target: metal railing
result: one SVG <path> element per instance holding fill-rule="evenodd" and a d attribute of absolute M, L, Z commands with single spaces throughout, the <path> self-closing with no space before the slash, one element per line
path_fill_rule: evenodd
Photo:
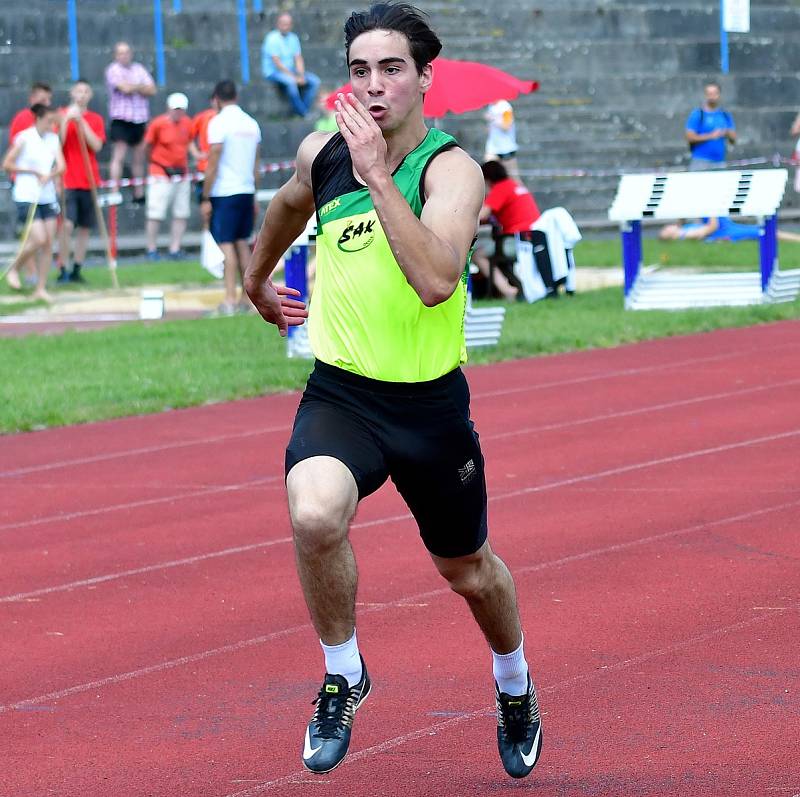
<path fill-rule="evenodd" d="M 163 8 L 164 0 L 154 0 L 152 5 L 156 74 L 156 83 L 163 87 L 166 83 L 166 71 Z M 234 0 L 237 12 L 241 77 L 242 84 L 248 84 L 250 80 L 250 72 L 248 38 L 248 0 Z M 78 13 L 77 0 L 66 0 L 67 23 L 70 55 L 70 71 L 73 82 L 80 78 L 80 54 L 78 36 Z M 172 14 L 181 14 L 184 9 L 183 0 L 171 0 Z M 263 0 L 251 0 L 253 13 L 263 13 Z"/>

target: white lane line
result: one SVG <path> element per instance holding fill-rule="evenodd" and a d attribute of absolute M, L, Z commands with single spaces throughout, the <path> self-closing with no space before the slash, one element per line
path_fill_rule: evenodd
<path fill-rule="evenodd" d="M 310 622 L 254 638 L 178 658 L 49 693 L 0 706 L 0 713 L 25 708 L 46 702 L 58 700 L 71 695 L 123 682 L 205 659 L 259 645 L 300 632 L 309 632 L 312 628 Z M 719 526 L 738 522 L 785 509 L 800 506 L 800 501 L 794 501 L 731 516 L 712 521 L 608 546 L 525 567 L 515 567 L 515 575 L 527 574 L 547 569 L 565 566 L 571 563 L 618 552 Z M 448 586 L 400 598 L 362 609 L 361 615 L 375 613 L 397 608 L 405 608 L 424 603 L 433 598 L 452 594 Z"/>
<path fill-rule="evenodd" d="M 488 498 L 491 502 L 559 488 L 664 464 L 668 464 L 693 458 L 780 440 L 800 435 L 800 429 L 789 432 L 763 437 L 633 464 L 502 493 L 495 493 Z M 63 591 L 92 583 L 97 579 L 101 581 L 109 581 L 125 577 L 128 571 L 120 573 L 104 575 L 85 580 L 20 594 L 29 597 Z M 352 530 L 368 528 L 408 520 L 414 517 L 409 512 L 368 521 L 358 522 L 351 525 Z M 154 564 L 133 572 L 152 572 L 179 566 L 182 560 L 175 563 L 169 562 Z M 225 555 L 225 551 L 199 555 L 198 562 L 203 558 L 212 558 Z M 216 491 L 237 490 L 252 486 L 254 482 L 244 485 L 234 485 Z M 0 603 L 24 599 L 13 595 L 0 597 Z M 291 542 L 291 537 L 286 537 L 274 543 Z M 162 500 L 176 500 L 175 497 L 168 499 L 152 499 L 151 503 Z M 87 514 L 97 514 L 105 510 L 93 510 Z M 58 516 L 57 520 L 72 519 L 72 517 Z M 278 477 L 271 477 L 255 484 L 270 481 Z M 46 522 L 45 518 L 30 523 Z M 14 526 L 0 526 L 0 530 Z M 195 493 L 189 495 L 179 497 L 194 497 Z M 121 505 L 126 508 L 133 505 Z"/>
<path fill-rule="evenodd" d="M 0 713 L 12 710 L 23 709 L 44 702 L 62 699 L 69 696 L 115 684 L 121 683 L 132 679 L 193 663 L 222 654 L 235 652 L 251 647 L 263 644 L 308 628 L 309 624 L 281 630 L 265 635 L 163 662 L 128 672 L 115 675 L 78 685 L 37 697 L 32 698 L 7 705 L 0 705 Z"/>
<path fill-rule="evenodd" d="M 554 489 L 631 472 L 638 470 L 665 464 L 669 464 L 690 459 L 794 437 L 800 436 L 800 429 L 792 431 L 694 451 L 617 467 L 596 472 L 505 492 L 496 492 L 489 497 L 489 502 L 504 500 L 520 496 Z M 354 524 L 350 528 L 367 528 L 389 522 L 395 522 L 413 518 L 412 513 L 408 513 Z"/>
<path fill-rule="evenodd" d="M 794 379 L 783 382 L 705 395 L 669 402 L 582 418 L 556 423 L 537 426 L 517 428 L 511 431 L 492 434 L 481 434 L 481 440 L 495 440 L 535 433 L 557 430 L 649 413 L 661 411 L 713 401 L 723 400 L 800 384 L 800 379 Z"/>
<path fill-rule="evenodd" d="M 630 368 L 625 368 L 612 371 L 601 371 L 595 374 L 541 383 L 530 386 L 521 386 L 514 388 L 501 388 L 496 390 L 477 393 L 472 396 L 473 400 L 505 396 L 537 390 L 576 385 L 621 377 L 645 374 L 739 358 L 747 354 L 762 354 L 762 349 L 752 348 L 746 351 L 741 350 L 703 357 Z M 786 343 L 770 348 L 774 350 L 788 348 L 797 348 L 800 344 Z"/>
<path fill-rule="evenodd" d="M 238 484 L 224 485 L 173 495 L 101 507 L 92 509 L 46 516 L 39 518 L 0 525 L 0 531 L 31 527 L 44 524 L 75 520 L 103 514 L 109 512 L 127 510 L 216 494 L 239 491 L 281 480 L 282 476 L 272 476 L 252 480 Z"/>
<path fill-rule="evenodd" d="M 596 680 L 610 673 L 622 670 L 705 643 L 713 639 L 743 630 L 771 619 L 775 615 L 762 615 L 728 625 L 716 628 L 706 632 L 610 665 L 572 676 L 550 685 L 538 688 L 539 692 L 546 694 L 556 693 L 577 684 Z M 424 737 L 433 735 L 457 725 L 483 717 L 495 716 L 496 708 L 489 706 L 423 727 L 350 754 L 345 759 L 342 766 L 352 764 Z M 303 782 L 310 774 L 305 770 L 299 770 L 293 773 L 271 780 L 263 781 L 255 786 L 226 795 L 226 797 L 252 797 L 274 788 Z"/>
<path fill-rule="evenodd" d="M 234 547 L 198 555 L 114 573 L 84 579 L 31 591 L 0 597 L 0 603 L 23 601 L 59 592 L 67 591 L 129 577 L 193 564 L 216 558 L 250 552 L 278 545 L 293 542 L 291 537 L 277 539 L 248 545 Z"/>
<path fill-rule="evenodd" d="M 291 429 L 291 423 L 284 425 L 256 430 L 163 444 L 119 451 L 37 465 L 6 471 L 0 471 L 0 478 L 14 477 L 30 473 L 148 454 L 169 450 L 226 441 L 273 433 L 288 433 Z M 633 376 L 740 357 L 749 351 L 760 352 L 760 348 L 746 351 L 740 350 L 712 356 L 612 371 L 605 371 L 592 375 L 497 390 L 473 393 L 472 399 L 483 399 L 539 390 L 574 385 L 626 376 Z M 794 347 L 794 344 L 781 344 L 771 349 Z"/>
<path fill-rule="evenodd" d="M 696 458 L 787 439 L 795 438 L 800 436 L 800 429 L 787 432 L 774 434 L 742 441 L 655 459 L 647 462 L 618 467 L 583 476 L 574 477 L 562 480 L 557 486 L 566 486 L 590 480 L 627 473 L 644 468 L 670 464 Z M 551 483 L 542 485 L 529 487 L 494 495 L 494 500 L 502 500 L 552 489 Z"/>
<path fill-rule="evenodd" d="M 86 465 L 116 459 L 143 455 L 194 446 L 211 444 L 249 437 L 255 437 L 266 434 L 287 431 L 292 426 L 283 425 L 255 430 L 213 436 L 191 440 L 180 441 L 113 452 L 78 458 L 57 461 L 0 472 L 0 478 L 13 477 L 78 465 Z"/>
<path fill-rule="evenodd" d="M 499 439 L 574 427 L 630 416 L 666 410 L 672 408 L 745 395 L 800 384 L 800 378 L 765 386 L 760 386 L 739 390 L 701 396 L 629 410 L 572 420 L 561 423 L 529 427 L 501 433 L 482 435 L 484 441 Z M 32 521 L 21 521 L 15 524 L 0 525 L 0 530 L 18 528 L 29 524 L 34 525 L 46 522 L 85 516 L 81 512 L 69 516 L 65 515 L 50 516 Z M 105 509 L 87 510 L 89 514 L 106 511 L 114 511 L 118 509 L 134 508 L 141 504 L 122 504 Z M 186 497 L 200 496 L 209 491 L 232 489 L 227 486 L 210 486 L 198 492 L 187 493 Z M 175 500 L 176 496 L 170 496 L 159 499 L 150 499 L 145 503 Z M 263 480 L 251 484 L 256 487 L 264 485 Z M 398 520 L 408 518 L 409 513 L 394 518 Z M 142 451 L 161 450 L 157 447 L 139 450 Z M 223 438 L 207 438 L 204 442 L 218 440 Z M 273 481 L 278 481 L 280 477 L 269 477 Z M 246 489 L 239 484 L 235 489 Z M 124 456 L 120 454 L 103 457 Z M 59 464 L 54 462 L 53 468 Z M 560 482 L 553 486 L 561 486 Z M 271 430 L 261 430 L 265 433 Z"/>

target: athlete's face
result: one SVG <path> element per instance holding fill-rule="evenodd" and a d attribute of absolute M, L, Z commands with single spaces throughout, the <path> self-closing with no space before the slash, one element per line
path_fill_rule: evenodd
<path fill-rule="evenodd" d="M 351 44 L 349 55 L 349 67 L 351 84 L 354 95 L 365 107 L 382 130 L 389 131 L 398 128 L 414 113 L 421 113 L 424 94 L 431 87 L 432 69 L 428 64 L 420 75 L 410 53 L 408 40 L 404 35 L 394 31 L 374 30 L 359 35 Z"/>

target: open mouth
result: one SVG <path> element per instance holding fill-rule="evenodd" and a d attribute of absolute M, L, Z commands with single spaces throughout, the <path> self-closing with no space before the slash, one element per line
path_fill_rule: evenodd
<path fill-rule="evenodd" d="M 377 104 L 371 104 L 368 109 L 370 113 L 374 116 L 381 116 L 385 114 L 387 110 L 385 106 Z"/>

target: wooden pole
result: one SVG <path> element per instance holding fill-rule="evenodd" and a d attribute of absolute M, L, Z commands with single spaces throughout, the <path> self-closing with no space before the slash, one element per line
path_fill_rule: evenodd
<path fill-rule="evenodd" d="M 99 229 L 103 240 L 107 258 L 107 264 L 111 275 L 112 285 L 115 290 L 120 289 L 117 275 L 117 263 L 115 255 L 112 251 L 111 245 L 102 210 L 99 204 L 96 184 L 90 160 L 85 136 L 79 120 L 75 120 L 76 129 L 83 162 L 90 188 Z"/>

